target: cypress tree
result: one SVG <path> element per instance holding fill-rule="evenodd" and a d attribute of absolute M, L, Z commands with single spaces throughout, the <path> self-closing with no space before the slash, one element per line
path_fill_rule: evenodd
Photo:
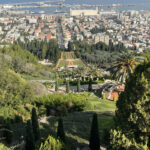
<path fill-rule="evenodd" d="M 110 133 L 109 129 L 104 129 L 103 132 L 103 142 L 106 147 L 109 148 L 110 144 L 109 146 L 110 142 Z"/>
<path fill-rule="evenodd" d="M 41 55 L 42 59 L 45 59 L 47 51 L 47 46 L 45 42 L 42 49 L 42 57 Z"/>
<path fill-rule="evenodd" d="M 57 138 L 58 138 L 63 142 L 65 143 L 65 135 L 63 126 L 63 122 L 62 118 L 59 118 L 58 123 L 57 134 Z"/>
<path fill-rule="evenodd" d="M 7 123 L 5 127 L 4 135 L 6 139 L 6 141 L 9 145 L 12 141 L 12 139 L 13 135 L 11 130 L 10 123 Z"/>
<path fill-rule="evenodd" d="M 69 93 L 70 91 L 70 86 L 69 81 L 66 81 L 66 93 Z"/>
<path fill-rule="evenodd" d="M 33 131 L 30 121 L 30 120 L 27 121 L 26 132 L 26 147 L 25 145 L 26 149 L 27 150 L 34 150 L 35 146 L 34 138 Z"/>
<path fill-rule="evenodd" d="M 90 141 L 89 146 L 91 150 L 99 150 L 100 148 L 100 143 L 99 132 L 98 125 L 97 114 L 94 114 L 93 117 L 91 129 L 90 137 Z"/>
<path fill-rule="evenodd" d="M 89 82 L 88 91 L 91 92 L 92 90 L 92 79 L 90 79 Z"/>
<path fill-rule="evenodd" d="M 38 120 L 36 112 L 36 110 L 34 107 L 32 110 L 32 124 L 33 132 L 35 140 L 36 141 L 40 140 L 40 132 L 39 127 Z"/>
<path fill-rule="evenodd" d="M 78 79 L 77 86 L 77 92 L 80 92 L 81 91 L 80 86 L 80 79 Z"/>
<path fill-rule="evenodd" d="M 73 44 L 69 41 L 68 46 L 68 51 L 70 51 L 74 50 Z"/>
<path fill-rule="evenodd" d="M 55 85 L 55 90 L 57 93 L 58 89 L 58 80 L 56 80 Z"/>

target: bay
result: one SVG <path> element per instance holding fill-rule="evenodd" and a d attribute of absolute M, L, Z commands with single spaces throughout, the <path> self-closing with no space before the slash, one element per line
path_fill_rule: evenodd
<path fill-rule="evenodd" d="M 71 4 L 69 5 L 80 4 L 89 4 L 93 5 L 100 4 L 98 5 L 103 4 L 103 5 L 110 4 L 136 4 L 136 6 L 132 6 L 119 7 L 116 9 L 121 10 L 149 10 L 150 12 L 150 0 L 131 0 L 133 1 L 129 0 L 65 0 L 65 4 Z M 0 4 L 12 4 L 16 3 L 33 2 L 43 2 L 48 0 L 0 0 Z M 52 8 L 52 7 L 50 8 L 38 8 L 22 9 L 24 10 L 28 10 L 37 12 L 40 11 L 45 11 L 45 13 L 54 13 L 56 10 L 56 8 Z M 68 8 L 62 9 L 65 10 L 69 11 Z"/>

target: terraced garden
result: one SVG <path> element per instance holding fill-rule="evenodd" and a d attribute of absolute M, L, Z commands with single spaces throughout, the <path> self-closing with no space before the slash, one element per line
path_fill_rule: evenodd
<path fill-rule="evenodd" d="M 57 66 L 56 64 L 56 68 L 67 67 L 84 67 L 85 65 L 82 61 L 81 59 L 77 59 L 74 53 L 75 52 L 61 52 L 61 57 L 58 61 Z"/>

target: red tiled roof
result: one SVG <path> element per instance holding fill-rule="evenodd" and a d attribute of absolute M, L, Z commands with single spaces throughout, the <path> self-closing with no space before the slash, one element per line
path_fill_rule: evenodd
<path fill-rule="evenodd" d="M 110 99 L 112 100 L 116 99 L 117 101 L 119 97 L 119 93 L 117 91 L 113 91 L 111 94 Z"/>
<path fill-rule="evenodd" d="M 48 35 L 47 33 L 47 40 L 50 40 L 52 35 L 51 34 L 50 32 Z"/>

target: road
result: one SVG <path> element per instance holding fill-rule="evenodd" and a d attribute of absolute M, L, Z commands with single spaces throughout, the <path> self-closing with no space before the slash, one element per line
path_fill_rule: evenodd
<path fill-rule="evenodd" d="M 48 82 L 55 83 L 57 81 L 53 80 L 40 80 L 36 79 L 38 80 L 29 80 L 27 81 L 34 82 L 38 82 L 43 83 Z"/>

